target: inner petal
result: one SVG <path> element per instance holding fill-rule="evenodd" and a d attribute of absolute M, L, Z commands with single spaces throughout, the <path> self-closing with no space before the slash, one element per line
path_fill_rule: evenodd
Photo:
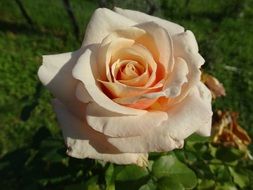
<path fill-rule="evenodd" d="M 127 60 L 125 59 L 129 60 L 129 59 L 139 63 L 143 65 L 148 65 L 148 71 L 150 74 L 149 80 L 147 82 L 145 86 L 146 87 L 150 87 L 157 82 L 156 79 L 157 64 L 153 58 L 151 53 L 150 53 L 148 49 L 147 49 L 143 46 L 139 44 L 135 44 L 131 46 L 132 47 L 122 49 L 117 52 L 113 55 L 112 56 L 111 61 L 115 61 L 118 59 Z"/>
<path fill-rule="evenodd" d="M 136 65 L 137 62 L 135 61 L 131 61 L 129 62 L 123 67 L 121 67 L 119 75 L 119 79 L 124 80 L 128 80 L 138 77 L 140 74 L 139 70 L 137 69 L 135 65 Z"/>
<path fill-rule="evenodd" d="M 113 63 L 111 68 L 111 72 L 113 77 L 113 81 L 117 83 L 121 83 L 130 86 L 141 87 L 145 85 L 148 81 L 150 76 L 150 74 L 148 70 L 148 64 L 146 64 L 144 65 L 136 61 L 128 60 L 124 60 L 120 61 L 119 59 Z M 129 77 L 129 75 L 127 75 L 121 70 L 124 70 L 127 64 L 132 64 L 133 67 L 135 72 L 133 73 L 134 75 L 133 77 Z M 137 73 L 137 77 L 136 75 Z"/>

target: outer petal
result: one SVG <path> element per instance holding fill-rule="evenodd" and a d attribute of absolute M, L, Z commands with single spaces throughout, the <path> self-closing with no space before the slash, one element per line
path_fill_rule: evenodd
<path fill-rule="evenodd" d="M 168 122 L 163 123 L 168 126 L 168 130 L 173 137 L 179 139 L 185 139 L 193 133 L 199 131 L 205 132 L 207 135 L 210 134 L 210 127 L 208 124 L 212 118 L 211 95 L 210 91 L 205 88 L 198 86 L 201 84 L 197 84 L 191 91 L 187 96 L 180 104 L 176 105 L 174 109 L 168 111 L 169 117 L 174 119 L 168 121 Z M 202 129 L 206 127 L 206 129 Z"/>
<path fill-rule="evenodd" d="M 97 83 L 95 79 L 98 78 L 98 73 L 95 67 L 96 65 L 96 56 L 94 55 L 96 52 L 95 48 L 94 48 L 92 53 L 91 49 L 87 49 L 80 57 L 77 62 L 72 72 L 74 77 L 79 80 L 83 83 L 85 88 L 90 95 L 94 101 L 104 108 L 110 111 L 123 114 L 132 115 L 143 114 L 147 112 L 143 110 L 139 110 L 122 106 L 114 102 L 104 94 Z"/>
<path fill-rule="evenodd" d="M 162 27 L 166 29 L 170 35 L 172 35 L 183 32 L 184 30 L 185 29 L 181 26 L 172 22 L 152 16 L 146 14 L 141 12 L 131 10 L 123 9 L 116 7 L 114 8 L 115 12 L 116 12 L 138 23 L 151 22 L 153 21 L 154 22 L 158 24 Z"/>
<path fill-rule="evenodd" d="M 94 12 L 86 29 L 86 32 L 82 47 L 92 44 L 102 43 L 101 42 L 107 35 L 113 32 L 118 29 L 122 29 L 126 27 L 135 25 L 137 23 L 108 9 L 104 8 L 99 8 Z"/>
<path fill-rule="evenodd" d="M 90 158 L 97 159 L 105 161 L 108 161 L 119 164 L 136 164 L 144 167 L 147 163 L 147 154 L 123 153 L 119 152 L 116 148 L 107 142 L 107 137 L 93 130 L 84 122 L 80 120 L 73 115 L 68 111 L 64 105 L 57 100 L 54 100 L 54 107 L 57 114 L 57 117 L 60 123 L 64 138 L 65 138 L 66 144 L 68 148 L 67 153 L 70 156 L 78 158 Z"/>
<path fill-rule="evenodd" d="M 54 96 L 64 103 L 70 110 L 76 114 L 80 113 L 79 109 L 83 107 L 82 103 L 78 101 L 75 95 L 76 87 L 78 81 L 72 77 L 72 69 L 80 55 L 81 54 L 82 54 L 84 50 L 80 48 L 80 50 L 73 52 L 66 53 L 54 55 L 51 55 L 43 56 L 43 63 L 40 67 L 38 73 L 39 78 L 44 85 L 52 92 Z"/>
<path fill-rule="evenodd" d="M 200 69 L 201 65 L 203 65 L 205 60 L 203 58 L 198 52 L 198 47 L 194 34 L 190 31 L 186 31 L 186 32 L 173 36 L 172 41 L 173 39 L 174 51 L 174 56 L 183 58 L 186 62 L 188 66 L 189 72 L 187 76 L 188 80 L 188 83 L 183 86 L 182 92 L 180 96 L 176 98 L 173 102 L 176 103 L 182 100 L 188 93 L 191 88 L 198 84 L 199 80 L 200 82 L 201 73 Z"/>
<path fill-rule="evenodd" d="M 148 131 L 160 126 L 162 122 L 168 119 L 167 112 L 156 111 L 152 112 L 148 112 L 142 115 L 132 116 L 127 116 L 116 114 L 104 109 L 95 103 L 90 103 L 92 104 L 88 104 L 86 112 L 86 118 L 89 125 L 90 126 L 97 131 L 109 136 L 116 137 L 124 137 L 142 135 L 146 134 Z"/>
<path fill-rule="evenodd" d="M 211 110 L 212 110 L 212 106 L 211 102 L 212 100 L 212 96 L 210 90 L 201 82 L 199 82 L 199 84 L 197 86 L 200 95 L 203 100 L 208 108 Z M 210 118 L 208 122 L 207 121 L 206 125 L 201 126 L 198 130 L 197 133 L 203 136 L 210 136 L 211 132 L 212 122 L 212 118 Z"/>
<path fill-rule="evenodd" d="M 200 130 L 201 127 L 206 127 L 211 118 L 212 114 L 210 103 L 206 99 L 201 96 L 202 92 L 200 92 L 198 88 L 194 88 L 182 102 L 171 108 L 168 112 L 168 120 L 164 121 L 161 126 L 157 127 L 150 131 L 146 134 L 142 136 L 122 138 L 110 138 L 107 140 L 121 151 L 130 152 L 139 152 L 162 151 L 168 151 L 173 149 L 182 147 L 183 143 L 183 140 L 193 133 Z M 208 125 L 208 129 L 200 131 L 207 131 L 211 128 Z"/>

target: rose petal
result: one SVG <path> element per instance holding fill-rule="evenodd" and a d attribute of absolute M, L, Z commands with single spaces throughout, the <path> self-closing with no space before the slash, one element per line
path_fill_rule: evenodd
<path fill-rule="evenodd" d="M 168 111 L 169 115 L 169 117 L 174 117 L 175 121 L 180 121 L 178 124 L 174 123 L 177 127 L 173 127 L 173 125 L 169 124 L 168 129 L 173 137 L 180 139 L 184 139 L 188 137 L 190 135 L 195 132 L 200 132 L 204 133 L 209 136 L 211 128 L 210 121 L 212 118 L 211 97 L 211 93 L 210 92 L 203 84 L 199 82 L 194 89 L 191 90 L 191 91 L 183 101 L 182 100 L 181 106 L 175 106 L 175 112 L 180 110 L 180 114 L 173 114 L 175 113 L 170 114 L 171 110 Z"/>
<path fill-rule="evenodd" d="M 85 50 L 81 49 L 74 52 L 52 55 L 43 56 L 43 63 L 40 67 L 38 73 L 39 78 L 44 85 L 52 92 L 54 96 L 64 103 L 71 111 L 77 115 L 81 114 L 80 113 L 79 109 L 82 109 L 83 106 L 81 102 L 77 100 L 75 95 L 76 87 L 78 81 L 72 77 L 72 69 L 80 55 Z"/>
<path fill-rule="evenodd" d="M 212 116 L 212 112 L 210 104 L 210 99 L 204 98 L 203 92 L 200 92 L 198 88 L 194 88 L 188 95 L 184 100 L 175 106 L 168 110 L 168 120 L 164 121 L 161 126 L 156 127 L 151 130 L 146 134 L 142 136 L 121 138 L 108 138 L 108 141 L 116 147 L 121 151 L 128 152 L 140 152 L 163 151 L 168 151 L 173 149 L 182 147 L 183 143 L 183 140 L 193 133 L 200 130 L 201 127 L 206 127 L 206 132 L 211 127 L 206 125 L 210 120 Z M 202 94 L 202 96 L 199 95 Z"/>
<path fill-rule="evenodd" d="M 176 59 L 174 68 L 172 73 L 169 79 L 169 81 L 167 81 L 167 83 L 162 91 L 158 92 L 149 93 L 142 95 L 142 98 L 148 98 L 153 99 L 163 97 L 167 97 L 167 98 L 171 97 L 172 98 L 177 96 L 180 95 L 182 85 L 186 82 L 188 81 L 186 76 L 188 73 L 188 67 L 186 63 L 182 58 L 178 57 Z"/>
<path fill-rule="evenodd" d="M 88 25 L 87 26 L 85 35 L 82 47 L 93 44 L 101 43 L 102 40 L 109 34 L 113 32 L 118 29 L 126 28 L 126 27 L 135 25 L 137 23 L 108 9 L 104 8 L 98 8 L 100 9 L 96 9 L 92 16 Z"/>
<path fill-rule="evenodd" d="M 98 65 L 97 65 L 100 76 L 99 78 L 102 80 L 109 80 L 111 83 L 112 81 L 110 70 L 111 64 L 110 66 L 111 61 L 111 57 L 118 51 L 124 48 L 131 47 L 135 42 L 135 41 L 131 39 L 122 38 L 118 38 L 113 40 L 108 44 L 104 44 L 103 41 L 99 49 L 99 53 L 97 61 Z"/>
<path fill-rule="evenodd" d="M 85 88 L 83 84 L 84 83 L 78 82 L 76 89 L 76 95 L 77 97 L 81 102 L 86 103 L 93 102 L 93 100 L 90 96 L 88 92 Z"/>
<path fill-rule="evenodd" d="M 178 148 L 182 148 L 184 143 L 184 141 L 183 140 L 173 139 L 164 127 L 158 126 L 147 132 L 147 134 L 140 136 L 127 137 L 117 138 L 108 138 L 108 141 L 120 150 L 123 151 L 135 153 L 148 152 L 161 152 L 170 151 Z"/>
<path fill-rule="evenodd" d="M 212 110 L 212 104 L 211 106 L 212 96 L 210 90 L 201 82 L 199 82 L 197 86 L 199 93 L 200 97 L 203 99 L 203 103 L 204 101 L 209 110 Z M 212 118 L 210 118 L 205 125 L 201 126 L 198 130 L 197 133 L 203 136 L 210 136 L 211 132 L 212 122 Z"/>
<path fill-rule="evenodd" d="M 119 152 L 115 147 L 109 144 L 105 136 L 93 130 L 84 122 L 80 120 L 70 113 L 62 103 L 57 100 L 54 100 L 53 104 L 61 127 L 66 144 L 68 148 L 67 153 L 70 156 L 78 158 L 89 158 L 102 160 L 111 162 L 119 164 L 136 164 L 144 167 L 147 163 L 147 159 L 148 155 L 146 154 L 124 153 Z"/>
<path fill-rule="evenodd" d="M 150 22 L 146 23 L 142 23 L 136 26 L 144 30 L 150 35 L 152 39 L 148 39 L 148 41 L 153 40 L 155 44 L 156 47 L 150 47 L 149 44 L 151 42 L 147 42 L 143 39 L 141 43 L 145 45 L 150 51 L 150 48 L 152 53 L 155 50 L 151 50 L 154 48 L 157 49 L 159 55 L 159 59 L 157 64 L 161 64 L 161 65 L 163 68 L 163 72 L 167 74 L 168 72 L 172 70 L 173 66 L 173 53 L 172 40 L 169 35 L 165 29 L 161 27 L 157 24 L 153 22 Z"/>
<path fill-rule="evenodd" d="M 92 104 L 88 104 L 86 112 L 86 118 L 89 125 L 90 126 L 97 131 L 109 136 L 116 137 L 125 137 L 132 136 L 143 135 L 147 133 L 147 131 L 151 130 L 156 127 L 160 126 L 161 123 L 167 119 L 167 113 L 159 111 L 152 112 L 148 112 L 142 115 L 134 116 L 128 116 L 124 115 L 116 114 L 107 110 L 106 110 L 95 103 L 90 103 Z"/>
<path fill-rule="evenodd" d="M 146 93 L 148 91 L 150 91 L 150 89 L 148 88 L 137 87 L 125 85 L 126 84 L 116 83 L 108 82 L 97 80 L 102 83 L 110 93 L 112 96 L 112 98 L 124 97 L 129 96 L 135 96 Z"/>
<path fill-rule="evenodd" d="M 175 103 L 179 102 L 184 99 L 185 95 L 186 97 L 191 88 L 195 86 L 200 80 L 201 76 L 201 72 L 199 68 L 203 65 L 205 61 L 202 56 L 198 53 L 198 47 L 194 34 L 190 31 L 186 31 L 186 32 L 176 35 L 172 37 L 174 48 L 174 56 L 183 58 L 186 62 L 188 66 L 189 72 L 187 76 L 188 82 L 183 86 L 182 91 L 179 97 L 175 98 L 173 102 L 170 103 Z"/>
<path fill-rule="evenodd" d="M 175 52 L 175 56 L 182 56 L 185 52 L 198 53 L 199 49 L 198 50 L 198 45 L 195 37 L 193 33 L 189 30 L 186 31 L 173 36 L 172 39 L 174 47 Z"/>
<path fill-rule="evenodd" d="M 115 82 L 117 81 L 120 83 L 130 86 L 140 87 L 145 85 L 147 83 L 150 76 L 149 72 L 148 71 L 148 66 L 146 63 L 145 67 L 139 63 L 135 61 L 126 60 L 120 61 L 119 60 L 112 64 L 111 69 L 112 74 L 114 83 Z M 131 79 L 129 76 L 122 72 L 121 73 L 121 68 L 125 66 L 130 62 L 136 69 L 140 73 L 141 73 L 140 75 L 136 77 Z M 118 74 L 120 75 L 120 79 L 117 79 Z"/>
<path fill-rule="evenodd" d="M 116 102 L 122 104 L 128 105 L 135 104 L 139 101 L 143 99 L 148 99 L 153 100 L 146 106 L 148 107 L 154 103 L 157 98 L 163 97 L 172 98 L 177 96 L 180 95 L 182 86 L 187 81 L 188 67 L 186 63 L 182 58 L 178 57 L 177 57 L 173 71 L 169 79 L 169 80 L 164 88 L 164 90 L 157 92 L 151 92 L 139 95 L 134 95 L 136 96 L 117 98 L 113 100 Z"/>
<path fill-rule="evenodd" d="M 123 60 L 134 60 L 143 64 L 143 65 L 148 64 L 150 72 L 150 77 L 148 81 L 145 86 L 146 88 L 151 86 L 156 80 L 157 63 L 156 63 L 148 49 L 143 46 L 139 44 L 135 44 L 129 48 L 126 48 L 119 51 L 114 54 L 111 61 L 114 62 L 118 60 L 118 59 Z"/>
<path fill-rule="evenodd" d="M 102 107 L 110 111 L 123 114 L 132 115 L 143 114 L 147 111 L 143 110 L 140 110 L 122 106 L 114 102 L 104 94 L 97 83 L 96 82 L 95 78 L 99 77 L 98 76 L 98 73 L 94 67 L 96 64 L 96 56 L 93 54 L 96 54 L 96 49 L 94 46 L 93 49 L 94 50 L 88 49 L 81 55 L 73 69 L 72 73 L 75 78 L 79 80 L 83 83 L 85 88 L 95 102 Z"/>
<path fill-rule="evenodd" d="M 185 29 L 181 26 L 175 23 L 162 19 L 161 19 L 157 17 L 151 16 L 141 12 L 131 10 L 123 9 L 116 7 L 115 6 L 114 11 L 138 23 L 151 22 L 153 21 L 154 22 L 158 24 L 162 27 L 166 29 L 170 35 L 172 35 L 183 32 L 184 30 Z"/>

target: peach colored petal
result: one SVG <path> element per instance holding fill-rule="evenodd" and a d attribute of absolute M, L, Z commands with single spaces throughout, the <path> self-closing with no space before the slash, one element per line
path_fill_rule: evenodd
<path fill-rule="evenodd" d="M 151 37 L 154 42 L 155 48 L 157 49 L 159 58 L 157 64 L 161 64 L 161 67 L 162 65 L 164 71 L 163 72 L 167 74 L 168 73 L 172 70 L 173 66 L 173 49 L 172 40 L 166 30 L 157 24 L 153 22 L 149 22 L 145 23 L 142 23 L 136 26 L 146 31 Z M 142 41 L 143 44 L 144 42 L 148 46 L 148 42 Z M 150 47 L 147 47 L 149 50 L 149 48 L 152 49 Z M 154 48 L 153 46 L 152 50 Z"/>
<path fill-rule="evenodd" d="M 147 161 L 148 155 L 144 153 L 145 154 L 135 153 L 124 153 L 120 152 L 112 145 L 107 141 L 107 137 L 102 134 L 95 131 L 88 126 L 85 122 L 80 120 L 69 112 L 65 106 L 60 102 L 58 100 L 54 100 L 53 104 L 55 110 L 57 114 L 57 117 L 61 127 L 66 144 L 68 149 L 67 152 L 68 155 L 77 158 L 89 158 L 112 162 L 118 164 L 136 164 L 143 167 L 147 165 Z"/>
<path fill-rule="evenodd" d="M 146 31 L 140 28 L 133 26 L 124 26 L 126 27 L 119 28 L 115 30 L 104 38 L 102 41 L 102 42 L 104 45 L 109 43 L 114 40 L 118 38 L 123 38 L 132 40 L 136 40 L 140 38 L 144 35 L 146 35 Z"/>
<path fill-rule="evenodd" d="M 130 103 L 130 104 L 125 101 L 127 101 L 127 97 L 126 99 L 124 98 L 115 98 L 117 99 L 112 99 L 116 102 L 122 105 L 126 105 L 125 106 L 137 109 L 149 109 L 147 108 L 151 107 L 151 105 L 155 103 L 157 99 L 153 99 L 143 98 L 137 100 L 133 103 Z"/>
<path fill-rule="evenodd" d="M 184 30 L 185 29 L 181 26 L 175 23 L 162 19 L 161 19 L 157 17 L 151 16 L 141 12 L 131 10 L 123 9 L 116 7 L 115 6 L 114 11 L 138 23 L 151 22 L 153 22 L 152 21 L 156 23 L 162 27 L 166 29 L 169 34 L 172 35 L 183 32 Z"/>
<path fill-rule="evenodd" d="M 177 97 L 179 94 L 180 96 L 181 89 L 183 84 L 188 81 L 186 76 L 188 73 L 188 68 L 186 63 L 182 58 L 178 57 L 177 57 L 173 71 L 168 80 L 165 84 L 162 91 L 150 93 L 145 94 L 141 96 L 141 98 L 158 99 L 156 98 L 165 97 L 170 98 Z"/>
<path fill-rule="evenodd" d="M 41 81 L 53 94 L 56 97 L 66 105 L 74 114 L 79 115 L 80 111 L 83 107 L 83 104 L 79 101 L 77 99 L 75 95 L 76 88 L 78 81 L 74 79 L 71 72 L 79 56 L 83 53 L 84 49 L 80 49 L 80 50 L 73 52 L 66 53 L 53 55 L 49 55 L 43 56 L 43 63 L 40 67 L 38 73 L 39 78 Z"/>
<path fill-rule="evenodd" d="M 98 8 L 100 9 L 96 9 L 91 18 L 90 21 L 87 26 L 85 35 L 84 40 L 82 44 L 82 47 L 93 44 L 98 44 L 109 34 L 110 34 L 116 30 L 119 29 L 128 28 L 126 27 L 132 26 L 136 24 L 136 22 L 118 14 L 108 9 L 104 8 Z"/>
<path fill-rule="evenodd" d="M 129 48 L 126 48 L 119 51 L 114 54 L 111 61 L 114 62 L 119 59 L 122 60 L 134 60 L 143 64 L 146 63 L 148 64 L 150 72 L 150 77 L 148 81 L 144 87 L 150 87 L 156 80 L 157 63 L 154 60 L 150 52 L 145 47 L 138 44 L 135 44 Z"/>
<path fill-rule="evenodd" d="M 111 82 L 112 80 L 112 78 L 110 70 L 111 64 L 110 66 L 111 60 L 111 56 L 116 52 L 124 48 L 131 47 L 135 42 L 134 40 L 123 38 L 118 38 L 116 39 L 115 39 L 108 44 L 106 44 L 102 43 L 99 48 L 99 53 L 97 59 L 97 61 L 98 65 L 97 65 L 100 76 L 98 77 L 102 80 L 107 80 Z"/>
<path fill-rule="evenodd" d="M 187 81 L 188 67 L 186 63 L 182 58 L 178 57 L 177 57 L 173 71 L 168 81 L 166 82 L 167 84 L 163 87 L 164 89 L 160 91 L 156 92 L 148 92 L 144 94 L 138 95 L 133 95 L 129 97 L 123 97 L 114 99 L 114 101 L 120 104 L 128 105 L 128 106 L 133 107 L 139 108 L 142 107 L 142 109 L 150 107 L 157 99 L 161 97 L 172 98 L 177 96 L 180 95 L 182 86 Z M 145 102 L 148 104 L 144 105 L 144 103 Z M 140 103 L 140 100 L 142 100 L 142 103 Z"/>
<path fill-rule="evenodd" d="M 118 60 L 112 64 L 111 69 L 112 74 L 114 83 L 115 82 L 119 81 L 117 82 L 130 86 L 134 86 L 139 87 L 144 86 L 147 82 L 150 76 L 148 70 L 148 66 L 146 63 L 145 67 L 141 64 L 135 61 L 129 60 L 124 60 L 122 61 Z M 124 67 L 129 63 L 133 65 L 134 68 L 135 66 L 135 70 L 137 77 L 132 77 L 121 71 L 122 67 Z"/>
<path fill-rule="evenodd" d="M 96 54 L 97 48 L 98 47 L 94 46 L 89 49 L 88 49 L 81 55 L 73 69 L 72 73 L 74 77 L 82 82 L 85 88 L 94 101 L 104 108 L 110 111 L 123 114 L 132 115 L 143 114 L 147 112 L 144 110 L 140 110 L 122 106 L 114 102 L 109 98 L 105 95 L 100 86 L 96 83 L 96 79 L 99 75 L 97 70 L 96 69 Z"/>
<path fill-rule="evenodd" d="M 142 94 L 143 94 L 149 91 L 154 88 L 144 88 L 140 87 L 130 86 L 124 84 L 118 83 L 107 82 L 99 80 L 98 81 L 104 85 L 110 94 L 106 94 L 109 96 L 113 98 L 116 98 L 130 96 L 136 96 Z"/>
<path fill-rule="evenodd" d="M 154 128 L 147 133 L 141 136 L 120 138 L 108 138 L 108 141 L 116 147 L 121 151 L 128 152 L 139 152 L 162 151 L 167 151 L 172 150 L 175 148 L 179 148 L 183 146 L 183 140 L 193 133 L 200 130 L 201 126 L 202 127 L 208 128 L 204 131 L 210 130 L 210 126 L 207 125 L 212 117 L 212 111 L 210 107 L 210 102 L 207 103 L 207 100 L 202 93 L 198 88 L 194 88 L 188 95 L 185 99 L 175 106 L 169 109 L 167 113 L 169 118 L 159 126 Z M 202 97 L 199 95 L 202 94 Z"/>
<path fill-rule="evenodd" d="M 104 109 L 95 103 L 90 103 L 92 104 L 88 104 L 86 112 L 86 118 L 89 125 L 91 127 L 97 131 L 109 136 L 114 137 L 124 137 L 142 135 L 146 134 L 150 130 L 159 126 L 163 121 L 167 120 L 167 113 L 159 111 L 155 112 L 148 112 L 142 115 L 134 116 L 129 116 L 117 114 Z"/>

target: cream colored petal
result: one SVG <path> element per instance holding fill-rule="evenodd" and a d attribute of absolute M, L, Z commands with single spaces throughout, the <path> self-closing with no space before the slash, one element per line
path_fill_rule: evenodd
<path fill-rule="evenodd" d="M 203 99 L 203 94 L 198 88 L 194 88 L 183 101 L 179 104 L 169 109 L 167 113 L 168 115 L 168 120 L 164 121 L 161 125 L 151 130 L 146 134 L 142 136 L 121 138 L 109 138 L 108 141 L 120 150 L 130 152 L 139 152 L 162 151 L 168 151 L 173 149 L 182 147 L 183 143 L 183 140 L 195 132 L 200 131 L 199 129 L 202 127 L 206 127 L 212 116 L 212 112 L 210 104 L 205 97 Z"/>
<path fill-rule="evenodd" d="M 187 84 L 183 86 L 182 91 L 179 97 L 175 98 L 173 102 L 171 103 L 176 103 L 181 101 L 189 92 L 191 88 L 195 86 L 200 80 L 201 76 L 201 72 L 199 68 L 203 65 L 205 61 L 202 56 L 198 53 L 198 47 L 194 34 L 190 31 L 186 31 L 186 32 L 176 35 L 172 37 L 174 48 L 174 56 L 183 58 L 186 62 L 188 66 L 189 72 L 187 76 L 188 82 Z"/>
<path fill-rule="evenodd" d="M 79 114 L 79 109 L 82 109 L 82 102 L 78 101 L 75 94 L 76 88 L 78 81 L 72 77 L 72 69 L 76 63 L 77 60 L 84 50 L 80 48 L 80 50 L 73 52 L 66 53 L 53 55 L 49 55 L 43 56 L 43 63 L 40 67 L 38 73 L 39 78 L 44 85 L 52 92 L 54 96 L 64 103 L 71 111 L 77 115 Z"/>
<path fill-rule="evenodd" d="M 205 102 L 207 107 L 211 110 L 212 110 L 212 106 L 211 102 L 212 100 L 212 96 L 210 91 L 202 82 L 198 82 L 200 83 L 197 85 L 198 91 L 199 89 L 199 94 L 203 101 L 204 102 Z M 203 136 L 210 136 L 211 134 L 212 120 L 212 116 L 207 123 L 202 126 L 201 125 L 197 132 L 197 133 Z"/>
<path fill-rule="evenodd" d="M 118 29 L 122 29 L 136 24 L 137 23 L 108 9 L 104 8 L 99 8 L 97 9 L 96 9 L 91 18 L 90 21 L 87 26 L 85 35 L 82 47 L 93 44 L 101 43 L 104 38 L 109 34 L 113 32 Z"/>
<path fill-rule="evenodd" d="M 113 146 L 107 141 L 107 137 L 97 132 L 90 128 L 87 124 L 76 117 L 69 112 L 64 105 L 57 100 L 54 100 L 53 104 L 56 112 L 58 120 L 60 124 L 67 147 L 67 155 L 77 158 L 88 158 L 97 159 L 108 162 L 112 162 L 118 164 L 136 164 L 142 166 L 146 166 L 147 162 L 148 155 L 146 153 L 142 154 L 138 153 L 121 153 Z"/>
<path fill-rule="evenodd" d="M 95 54 L 96 48 L 92 49 L 94 50 L 88 49 L 81 55 L 73 69 L 72 73 L 75 78 L 79 80 L 83 83 L 85 88 L 90 95 L 94 101 L 102 107 L 110 111 L 123 114 L 132 115 L 143 114 L 147 111 L 141 110 L 130 108 L 123 106 L 120 105 L 114 102 L 104 94 L 104 92 L 99 88 L 101 88 L 99 84 L 97 84 L 96 79 L 98 77 L 98 73 L 95 66 L 96 66 L 96 58 Z"/>
<path fill-rule="evenodd" d="M 79 100 L 84 103 L 86 103 L 93 102 L 93 101 L 92 97 L 91 97 L 86 89 L 83 84 L 84 83 L 78 82 L 76 89 L 76 95 Z"/>
<path fill-rule="evenodd" d="M 194 87 L 184 100 L 180 103 L 181 105 L 179 106 L 175 105 L 175 109 L 172 113 L 170 110 L 168 111 L 169 117 L 174 117 L 175 121 L 174 120 L 174 124 L 177 127 L 173 127 L 173 121 L 171 124 L 170 122 L 165 125 L 168 125 L 168 129 L 173 137 L 181 139 L 184 139 L 191 135 L 192 133 L 197 132 L 205 132 L 206 135 L 210 134 L 211 127 L 208 124 L 212 118 L 211 98 L 211 94 L 209 90 L 205 88 L 202 84 L 199 84 L 195 87 Z M 181 121 L 177 124 L 176 125 L 176 120 L 180 120 Z M 176 113 L 178 109 L 179 114 L 176 114 Z"/>
<path fill-rule="evenodd" d="M 172 70 L 173 68 L 173 49 L 172 40 L 171 38 L 165 29 L 161 27 L 157 24 L 153 22 L 149 22 L 145 23 L 142 23 L 136 26 L 146 31 L 151 37 L 154 41 L 157 51 L 158 49 L 159 58 L 158 63 L 160 63 L 163 68 L 163 69 L 166 74 Z"/>
<path fill-rule="evenodd" d="M 108 138 L 108 141 L 120 150 L 134 153 L 149 152 L 163 152 L 170 151 L 175 149 L 182 148 L 184 143 L 184 140 L 173 139 L 165 128 L 160 126 L 157 126 L 151 130 L 147 133 L 141 136 L 124 137 L 120 138 Z"/>
<path fill-rule="evenodd" d="M 180 56 L 181 58 L 183 53 L 184 55 L 184 52 L 198 53 L 199 49 L 198 50 L 198 45 L 195 37 L 193 33 L 189 30 L 186 31 L 173 36 L 172 39 L 174 47 L 175 56 Z"/>
<path fill-rule="evenodd" d="M 175 23 L 162 19 L 161 19 L 157 17 L 151 16 L 141 12 L 131 10 L 123 9 L 116 7 L 115 6 L 114 11 L 138 23 L 150 22 L 152 21 L 156 23 L 167 30 L 170 35 L 172 35 L 183 32 L 184 30 L 185 29 L 181 26 Z"/>
<path fill-rule="evenodd" d="M 97 131 L 109 136 L 116 137 L 124 137 L 142 135 L 146 134 L 150 130 L 159 126 L 164 121 L 168 118 L 166 112 L 156 111 L 152 112 L 148 112 L 142 115 L 135 116 L 131 116 L 116 114 L 107 110 L 106 110 L 95 103 L 90 103 L 87 107 L 86 114 L 87 124 Z"/>

